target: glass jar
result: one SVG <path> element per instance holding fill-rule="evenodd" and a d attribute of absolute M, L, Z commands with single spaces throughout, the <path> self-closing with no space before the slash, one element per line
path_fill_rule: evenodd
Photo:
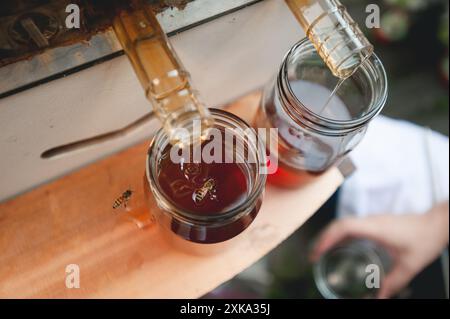
<path fill-rule="evenodd" d="M 169 240 L 181 249 L 196 253 L 214 252 L 228 245 L 230 240 L 241 233 L 251 224 L 258 213 L 262 202 L 266 179 L 265 169 L 266 165 L 265 149 L 260 139 L 254 139 L 248 138 L 249 132 L 255 132 L 249 125 L 239 118 L 228 112 L 216 109 L 210 109 L 214 123 L 210 131 L 215 128 L 224 141 L 221 145 L 224 161 L 212 162 L 206 166 L 203 156 L 200 162 L 174 164 L 166 161 L 167 148 L 173 147 L 170 143 L 171 138 L 164 130 L 160 130 L 154 138 L 148 151 L 146 166 L 146 179 L 145 186 L 148 203 L 152 214 L 160 225 L 160 229 Z M 238 201 L 234 201 L 232 205 L 225 205 L 220 211 L 203 207 L 196 208 L 189 200 L 197 199 L 193 193 L 199 190 L 204 195 L 211 189 L 208 181 L 214 179 L 215 188 L 212 200 L 217 200 L 217 206 L 222 204 L 219 202 L 237 190 L 243 191 Z M 228 174 L 219 171 L 228 172 L 231 167 L 225 165 L 238 165 L 239 169 L 238 175 Z M 177 180 L 168 182 L 163 178 L 171 178 L 180 168 L 182 175 L 177 176 Z M 223 135 L 233 133 L 233 139 L 230 141 Z M 167 185 L 177 185 L 173 193 Z M 195 209 L 187 209 L 185 205 L 190 205 Z M 238 166 L 232 166 L 232 170 L 236 170 Z M 227 245 L 219 245 L 226 241 Z M 181 195 L 185 190 L 187 195 Z M 229 160 L 230 153 L 233 160 Z"/>
<path fill-rule="evenodd" d="M 341 78 L 345 78 L 352 74 L 356 68 L 368 58 L 373 52 L 373 47 L 369 42 L 361 30 L 348 13 L 345 7 L 337 0 L 286 0 L 286 2 L 303 28 L 307 36 L 314 45 L 320 55 L 334 75 Z"/>
<path fill-rule="evenodd" d="M 388 251 L 375 242 L 365 239 L 353 239 L 340 244 L 326 252 L 313 267 L 313 273 L 315 282 L 318 289 L 324 298 L 329 299 L 352 299 L 375 298 L 378 291 L 385 276 L 392 267 L 392 258 Z M 371 274 L 371 278 L 367 277 Z"/>
<path fill-rule="evenodd" d="M 387 99 L 387 80 L 384 68 L 378 57 L 374 53 L 347 79 L 341 80 L 333 75 L 310 42 L 305 38 L 291 48 L 285 57 L 277 75 L 266 87 L 254 123 L 257 128 L 278 128 L 278 143 L 277 154 L 270 150 L 271 156 L 278 156 L 278 171 L 268 176 L 268 181 L 281 186 L 292 187 L 298 186 L 309 180 L 311 176 L 321 173 L 336 163 L 352 150 L 362 140 L 370 120 L 380 113 Z M 334 89 L 337 93 L 332 95 Z"/>

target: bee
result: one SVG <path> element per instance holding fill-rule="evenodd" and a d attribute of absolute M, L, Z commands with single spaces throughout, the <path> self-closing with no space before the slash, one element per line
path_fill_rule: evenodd
<path fill-rule="evenodd" d="M 204 183 L 202 187 L 197 189 L 193 194 L 193 198 L 194 202 L 199 203 L 206 197 L 209 192 L 213 191 L 213 190 L 216 185 L 214 179 L 210 178 Z"/>
<path fill-rule="evenodd" d="M 122 193 L 122 195 L 115 200 L 112 207 L 114 209 L 116 209 L 123 205 L 126 209 L 127 205 L 127 204 L 133 193 L 133 191 L 129 189 L 126 190 L 126 191 Z"/>

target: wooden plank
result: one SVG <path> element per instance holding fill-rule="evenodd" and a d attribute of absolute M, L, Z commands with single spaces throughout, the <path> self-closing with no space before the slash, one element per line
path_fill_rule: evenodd
<path fill-rule="evenodd" d="M 338 169 L 333 168 L 303 188 L 295 190 L 284 190 L 268 186 L 261 211 L 251 226 L 235 239 L 235 245 L 229 249 L 212 256 L 189 255 L 172 247 L 163 237 L 158 226 L 152 223 L 142 228 L 137 227 L 133 215 L 146 221 L 150 215 L 144 204 L 143 183 L 146 152 L 149 142 L 144 142 L 11 200 L 0 204 L 0 297 L 110 298 L 195 298 L 201 296 L 242 271 L 274 248 L 305 222 L 334 192 L 344 179 Z M 251 95 L 234 104 L 230 109 L 247 119 L 251 118 L 259 99 L 259 95 Z M 136 190 L 131 200 L 132 214 L 112 210 L 112 203 L 127 187 Z M 70 264 L 77 264 L 80 268 L 80 289 L 66 289 L 66 267 Z"/>

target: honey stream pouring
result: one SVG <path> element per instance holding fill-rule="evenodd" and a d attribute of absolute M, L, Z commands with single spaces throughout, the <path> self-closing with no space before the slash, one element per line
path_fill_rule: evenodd
<path fill-rule="evenodd" d="M 317 51 L 332 73 L 337 77 L 343 79 L 347 78 L 352 75 L 359 66 L 373 54 L 373 47 L 355 22 L 348 13 L 343 5 L 337 0 L 286 0 L 287 4 L 298 21 L 304 30 L 307 36 L 314 45 Z"/>
<path fill-rule="evenodd" d="M 154 111 L 125 127 L 108 133 L 55 147 L 42 153 L 42 158 L 53 158 L 84 147 L 125 134 L 152 118 L 154 113 L 159 119 L 165 131 L 171 136 L 171 144 L 181 142 L 188 144 L 193 141 L 202 141 L 212 124 L 213 120 L 208 109 L 199 99 L 198 92 L 193 88 L 189 74 L 182 65 L 160 25 L 151 6 L 145 0 L 133 0 L 125 2 L 118 0 L 112 2 L 117 11 L 113 20 L 113 27 L 117 37 L 131 63 L 148 99 L 152 105 Z M 340 84 L 354 73 L 373 53 L 373 47 L 347 12 L 344 6 L 337 0 L 285 0 L 287 4 L 303 28 L 319 54 L 333 74 L 341 80 L 331 95 L 338 91 Z M 176 128 L 185 128 L 194 120 L 198 120 L 200 130 L 190 130 L 188 135 L 177 135 Z"/>
<path fill-rule="evenodd" d="M 133 0 L 128 9 L 123 9 L 117 14 L 113 23 L 114 30 L 130 61 L 145 91 L 146 97 L 151 103 L 166 132 L 171 134 L 175 128 L 183 127 L 187 120 L 200 119 L 202 129 L 200 133 L 204 135 L 205 131 L 211 124 L 212 119 L 206 106 L 199 101 L 197 92 L 193 89 L 189 74 L 182 66 L 150 7 L 141 0 Z M 286 0 L 287 4 L 298 20 L 321 57 L 335 76 L 344 79 L 350 76 L 373 52 L 373 47 L 339 1 L 335 0 Z"/>

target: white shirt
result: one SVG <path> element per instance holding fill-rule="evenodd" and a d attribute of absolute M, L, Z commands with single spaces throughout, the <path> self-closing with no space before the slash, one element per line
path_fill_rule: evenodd
<path fill-rule="evenodd" d="M 382 213 L 392 213 L 396 214 L 411 213 L 423 213 L 430 209 L 435 203 L 448 200 L 449 188 L 449 138 L 443 135 L 405 121 L 391 119 L 383 116 L 378 116 L 370 125 L 365 136 L 361 142 L 350 155 L 357 168 L 354 174 L 347 179 L 342 188 L 338 204 L 338 216 L 364 216 Z"/>

